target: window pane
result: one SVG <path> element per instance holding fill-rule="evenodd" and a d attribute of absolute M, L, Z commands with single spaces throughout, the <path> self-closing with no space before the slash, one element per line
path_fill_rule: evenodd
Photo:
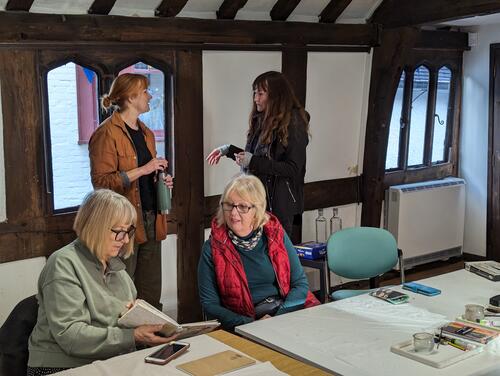
<path fill-rule="evenodd" d="M 145 123 L 147 127 L 151 129 L 155 133 L 156 141 L 156 147 L 158 155 L 161 156 L 168 157 L 165 153 L 165 82 L 165 78 L 162 71 L 142 62 L 138 62 L 120 71 L 119 75 L 125 73 L 134 73 L 141 74 L 147 77 L 149 82 L 149 90 L 152 97 L 150 101 L 150 111 L 146 113 L 141 114 L 139 118 Z"/>
<path fill-rule="evenodd" d="M 411 109 L 411 114 L 408 150 L 408 166 L 420 165 L 423 164 L 424 145 L 428 95 L 429 79 L 429 71 L 425 66 L 421 66 L 416 69 L 414 74 L 413 85 Z"/>
<path fill-rule="evenodd" d="M 451 71 L 446 67 L 442 67 L 438 73 L 437 91 L 436 100 L 436 115 L 434 119 L 434 130 L 432 152 L 432 162 L 439 162 L 445 160 L 445 140 L 447 125 L 447 120 L 449 101 L 450 93 Z"/>
<path fill-rule="evenodd" d="M 401 124 L 402 109 L 405 79 L 405 72 L 403 71 L 401 75 L 396 94 L 394 102 L 393 107 L 389 131 L 389 136 L 387 149 L 386 162 L 386 169 L 398 168 L 399 142 L 400 138 Z"/>
<path fill-rule="evenodd" d="M 48 72 L 47 79 L 51 153 L 54 210 L 58 210 L 71 207 L 78 206 L 86 193 L 92 190 L 87 141 L 98 124 L 97 79 L 95 71 L 71 63 L 67 63 Z"/>

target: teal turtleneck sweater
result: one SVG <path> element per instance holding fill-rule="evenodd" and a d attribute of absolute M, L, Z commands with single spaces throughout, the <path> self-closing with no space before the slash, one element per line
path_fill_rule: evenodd
<path fill-rule="evenodd" d="M 205 313 L 209 318 L 215 318 L 219 320 L 224 328 L 232 330 L 236 326 L 251 322 L 253 318 L 240 315 L 222 306 L 219 294 L 212 256 L 210 239 L 204 243 L 198 267 L 198 284 L 200 300 Z M 248 251 L 236 246 L 235 247 L 241 258 L 254 305 L 267 297 L 279 294 L 276 276 L 267 249 L 267 239 L 264 233 L 253 250 Z M 290 263 L 290 290 L 283 304 L 278 311 L 277 315 L 289 312 L 303 308 L 308 290 L 308 282 L 295 250 L 289 238 L 285 232 L 284 237 L 284 243 L 287 250 Z M 296 305 L 297 300 L 303 304 Z M 251 238 L 252 234 L 243 239 Z"/>

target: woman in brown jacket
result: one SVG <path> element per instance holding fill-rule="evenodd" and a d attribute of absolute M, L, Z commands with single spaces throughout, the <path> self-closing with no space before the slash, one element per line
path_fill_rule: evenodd
<path fill-rule="evenodd" d="M 127 270 L 135 283 L 139 297 L 161 309 L 160 299 L 161 293 L 161 240 L 165 239 L 167 232 L 167 223 L 166 216 L 158 213 L 154 183 L 157 171 L 165 169 L 168 164 L 167 160 L 157 156 L 154 133 L 138 119 L 139 115 L 150 110 L 149 103 L 152 97 L 148 91 L 148 80 L 144 75 L 126 73 L 119 76 L 112 83 L 110 92 L 102 97 L 102 107 L 107 110 L 112 107 L 116 110 L 96 129 L 89 142 L 89 150 L 91 169 L 91 178 L 94 188 L 107 188 L 123 195 L 133 204 L 137 211 L 137 231 L 135 237 L 134 254 L 126 260 Z M 168 175 L 165 181 L 168 187 L 172 187 L 172 178 Z"/>

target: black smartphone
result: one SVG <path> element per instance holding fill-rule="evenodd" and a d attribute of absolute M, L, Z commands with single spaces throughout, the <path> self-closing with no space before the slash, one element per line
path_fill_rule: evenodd
<path fill-rule="evenodd" d="M 189 343 L 181 342 L 174 341 L 167 344 L 145 358 L 145 362 L 154 364 L 163 365 L 182 354 L 188 349 L 190 345 Z"/>

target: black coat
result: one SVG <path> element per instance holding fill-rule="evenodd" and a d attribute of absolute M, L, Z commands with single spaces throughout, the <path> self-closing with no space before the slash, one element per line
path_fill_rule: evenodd
<path fill-rule="evenodd" d="M 258 114 L 254 118 L 253 130 L 248 136 L 245 150 L 253 154 L 252 158 L 247 171 L 260 178 L 266 189 L 268 205 L 268 210 L 275 214 L 282 222 L 290 222 L 294 215 L 302 213 L 304 208 L 303 197 L 304 178 L 306 169 L 306 148 L 309 141 L 306 126 L 298 110 L 293 110 L 288 131 L 288 142 L 286 146 L 275 136 L 270 144 L 261 144 L 259 140 L 261 133 L 261 127 L 262 115 Z"/>

